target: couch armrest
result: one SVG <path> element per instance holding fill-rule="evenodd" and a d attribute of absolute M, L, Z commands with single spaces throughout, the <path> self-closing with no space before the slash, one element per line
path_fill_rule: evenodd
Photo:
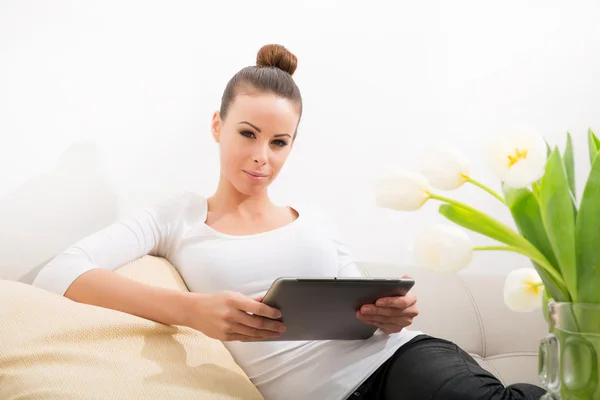
<path fill-rule="evenodd" d="M 452 341 L 471 354 L 480 364 L 500 378 L 506 384 L 525 382 L 539 385 L 537 366 L 539 341 L 548 333 L 548 328 L 540 310 L 530 313 L 516 313 L 507 308 L 503 300 L 503 290 L 505 275 L 495 275 L 471 271 L 467 269 L 455 274 L 440 274 L 422 268 L 380 263 L 362 263 L 361 267 L 367 276 L 389 277 L 407 275 L 412 276 L 416 282 L 413 292 L 417 295 L 420 314 L 414 321 L 411 329 L 422 331 L 427 334 Z"/>

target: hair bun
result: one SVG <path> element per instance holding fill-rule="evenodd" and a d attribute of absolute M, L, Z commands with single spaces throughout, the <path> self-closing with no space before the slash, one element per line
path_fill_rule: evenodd
<path fill-rule="evenodd" d="M 285 48 L 284 46 L 276 44 L 267 44 L 258 51 L 256 63 L 257 67 L 275 67 L 284 71 L 291 75 L 294 73 L 297 67 L 297 57 Z"/>

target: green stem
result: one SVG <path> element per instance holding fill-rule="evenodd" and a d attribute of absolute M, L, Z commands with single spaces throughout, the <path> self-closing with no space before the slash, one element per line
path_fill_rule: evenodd
<path fill-rule="evenodd" d="M 477 246 L 472 249 L 476 251 L 487 250 L 495 250 L 510 251 L 518 253 L 523 255 L 531 259 L 539 264 L 549 274 L 559 283 L 566 287 L 565 283 L 561 276 L 557 273 L 555 269 L 550 266 L 548 260 L 540 253 L 534 248 L 535 251 L 531 252 L 521 248 L 513 246 Z"/>
<path fill-rule="evenodd" d="M 451 198 L 428 192 L 429 198 L 437 200 L 460 207 L 473 212 L 478 213 L 480 212 L 476 209 L 466 204 Z"/>
<path fill-rule="evenodd" d="M 466 181 L 482 189 L 487 192 L 493 196 L 505 205 L 507 204 L 504 198 L 501 196 L 496 192 L 487 186 L 477 181 L 469 176 L 463 175 Z"/>

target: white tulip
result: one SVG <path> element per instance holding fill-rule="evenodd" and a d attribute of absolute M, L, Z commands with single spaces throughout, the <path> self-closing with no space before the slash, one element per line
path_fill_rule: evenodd
<path fill-rule="evenodd" d="M 380 207 L 403 211 L 413 211 L 418 209 L 428 200 L 430 187 L 426 179 L 422 176 L 412 172 L 399 170 L 391 172 L 377 180 L 375 184 L 376 204 Z"/>
<path fill-rule="evenodd" d="M 544 173 L 547 159 L 547 147 L 543 138 L 536 134 L 529 132 L 522 132 L 511 134 L 491 141 L 488 149 L 489 163 L 492 170 L 498 178 L 509 186 L 516 188 L 523 188 L 540 179 Z"/>
<path fill-rule="evenodd" d="M 510 272 L 506 279 L 504 287 L 504 303 L 512 310 L 518 312 L 530 312 L 542 307 L 543 282 L 537 272 L 534 268 L 521 268 Z"/>
<path fill-rule="evenodd" d="M 443 190 L 453 190 L 458 188 L 465 183 L 470 174 L 470 168 L 469 161 L 466 156 L 457 149 L 450 146 L 435 146 L 432 150 L 425 153 L 420 161 L 420 171 L 428 180 L 433 187 Z"/>
<path fill-rule="evenodd" d="M 457 227 L 438 224 L 424 230 L 415 239 L 413 250 L 415 261 L 420 265 L 426 268 L 442 272 L 454 272 L 464 268 L 468 265 L 472 257 L 473 245 L 469 237 L 465 231 Z"/>

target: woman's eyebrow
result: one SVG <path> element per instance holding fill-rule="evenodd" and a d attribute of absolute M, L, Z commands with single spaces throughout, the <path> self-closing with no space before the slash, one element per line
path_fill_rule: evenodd
<path fill-rule="evenodd" d="M 261 133 L 261 129 L 256 126 L 253 124 L 247 121 L 241 121 L 237 124 L 246 124 L 250 126 L 256 130 L 257 132 Z"/>
<path fill-rule="evenodd" d="M 250 126 L 255 129 L 258 133 L 260 133 L 262 132 L 260 128 L 259 128 L 255 125 L 247 121 L 241 121 L 237 124 L 246 124 Z M 289 134 L 285 133 L 280 133 L 282 134 L 277 134 L 273 136 L 276 137 L 280 137 L 287 136 L 291 138 L 293 137 Z"/>

